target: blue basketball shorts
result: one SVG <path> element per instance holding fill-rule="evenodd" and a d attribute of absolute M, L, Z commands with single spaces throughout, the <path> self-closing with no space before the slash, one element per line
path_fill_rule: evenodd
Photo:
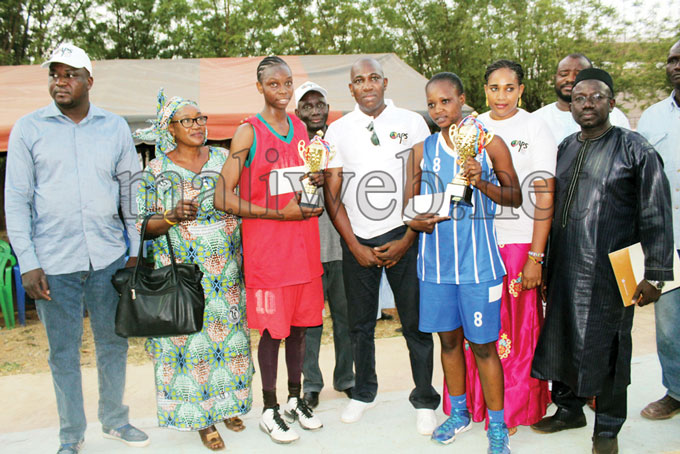
<path fill-rule="evenodd" d="M 462 326 L 465 338 L 469 341 L 478 344 L 484 344 L 496 341 L 499 335 L 500 327 L 500 311 L 503 277 L 492 281 L 476 284 L 438 284 L 420 280 L 420 314 L 419 327 L 420 331 L 432 333 L 454 331 Z"/>

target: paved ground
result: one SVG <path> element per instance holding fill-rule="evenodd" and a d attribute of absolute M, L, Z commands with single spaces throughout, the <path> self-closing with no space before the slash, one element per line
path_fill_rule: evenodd
<path fill-rule="evenodd" d="M 324 422 L 324 428 L 316 432 L 299 431 L 302 437 L 296 444 L 285 446 L 275 445 L 257 427 L 262 405 L 258 375 L 254 384 L 255 408 L 245 417 L 246 431 L 236 434 L 220 427 L 228 452 L 271 453 L 284 452 L 315 453 L 433 453 L 456 452 L 485 453 L 487 444 L 483 424 L 475 424 L 472 430 L 462 435 L 451 445 L 444 447 L 435 444 L 415 431 L 415 413 L 407 399 L 412 383 L 404 341 L 401 337 L 377 340 L 376 347 L 378 356 L 377 365 L 380 387 L 377 407 L 368 411 L 359 423 L 349 425 L 339 422 L 339 416 L 347 401 L 344 395 L 327 388 L 322 392 L 318 413 Z M 655 354 L 653 309 L 645 308 L 637 311 L 634 329 L 634 348 L 631 385 L 628 394 L 628 419 L 619 437 L 620 453 L 680 453 L 680 416 L 667 421 L 651 422 L 640 417 L 639 412 L 647 403 L 663 396 L 658 359 Z M 58 445 L 56 405 L 49 374 L 7 376 L 0 378 L 0 393 L 3 410 L 0 414 L 0 441 L 2 454 L 53 453 Z M 96 419 L 97 389 L 95 369 L 84 370 L 85 403 L 89 424 L 83 454 L 108 453 L 207 453 L 196 434 L 157 428 L 154 413 L 153 373 L 150 365 L 128 367 L 128 385 L 126 391 L 126 402 L 130 405 L 132 421 L 151 435 L 152 444 L 142 450 L 127 448 L 117 442 L 100 437 L 100 425 Z M 523 426 L 511 440 L 512 453 L 534 454 L 590 453 L 594 414 L 587 409 L 588 427 L 551 435 L 540 435 Z M 322 369 L 327 383 L 331 383 L 332 359 L 332 345 L 322 346 Z M 440 365 L 436 362 L 434 384 L 441 390 L 442 376 Z M 285 390 L 285 373 L 280 374 L 278 387 Z M 444 419 L 441 409 L 437 411 L 440 422 Z M 282 360 L 279 370 L 285 372 L 285 366 Z"/>

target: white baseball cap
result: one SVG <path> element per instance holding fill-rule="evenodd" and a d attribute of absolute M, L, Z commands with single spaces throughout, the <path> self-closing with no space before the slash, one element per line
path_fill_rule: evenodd
<path fill-rule="evenodd" d="M 311 91 L 315 91 L 318 92 L 326 98 L 328 93 L 326 89 L 315 83 L 310 81 L 306 81 L 296 89 L 294 93 L 295 97 L 295 103 L 296 109 L 299 102 L 305 94 Z"/>
<path fill-rule="evenodd" d="M 54 50 L 50 58 L 41 65 L 41 67 L 46 67 L 53 63 L 62 63 L 77 68 L 85 68 L 91 77 L 93 74 L 91 62 L 88 56 L 84 50 L 72 44 L 63 44 Z"/>

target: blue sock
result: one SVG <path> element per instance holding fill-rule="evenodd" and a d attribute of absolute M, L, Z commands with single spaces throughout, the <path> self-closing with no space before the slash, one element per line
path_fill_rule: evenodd
<path fill-rule="evenodd" d="M 488 411 L 489 419 L 489 423 L 504 423 L 504 410 L 495 411 L 489 410 Z"/>
<path fill-rule="evenodd" d="M 452 411 L 461 412 L 467 412 L 466 399 L 466 392 L 461 395 L 457 396 L 449 395 L 449 399 L 452 407 Z"/>

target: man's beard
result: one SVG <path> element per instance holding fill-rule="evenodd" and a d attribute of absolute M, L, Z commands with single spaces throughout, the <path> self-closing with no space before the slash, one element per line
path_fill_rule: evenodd
<path fill-rule="evenodd" d="M 563 94 L 561 90 L 556 85 L 554 88 L 557 95 L 560 99 L 568 103 L 571 103 L 572 99 L 571 96 L 571 94 L 567 95 Z"/>

